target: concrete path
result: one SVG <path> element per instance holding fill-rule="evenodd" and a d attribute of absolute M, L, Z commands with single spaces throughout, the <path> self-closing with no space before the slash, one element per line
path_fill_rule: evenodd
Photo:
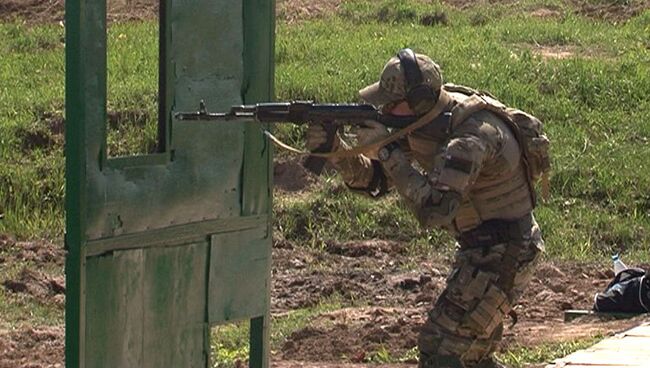
<path fill-rule="evenodd" d="M 546 366 L 546 368 L 613 368 L 617 367 L 626 368 L 634 367 L 641 368 L 650 368 L 650 323 L 646 323 L 606 339 L 586 349 L 578 351 L 563 358 L 557 360 L 552 364 Z"/>

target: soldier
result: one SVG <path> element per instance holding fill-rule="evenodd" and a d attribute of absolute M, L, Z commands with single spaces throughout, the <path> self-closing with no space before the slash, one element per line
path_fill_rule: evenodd
<path fill-rule="evenodd" d="M 473 90 L 443 84 L 439 66 L 426 55 L 416 54 L 411 49 L 403 49 L 385 65 L 378 82 L 364 88 L 359 92 L 362 99 L 380 108 L 387 114 L 422 116 L 435 110 L 431 122 L 399 140 L 363 155 L 330 159 L 350 189 L 378 197 L 395 188 L 422 226 L 443 228 L 451 232 L 457 240 L 455 259 L 445 288 L 428 314 L 427 322 L 422 326 L 418 342 L 420 367 L 454 368 L 459 367 L 504 367 L 492 357 L 503 333 L 503 320 L 532 276 L 533 269 L 545 247 L 539 229 L 532 213 L 535 201 L 531 180 L 516 133 L 502 117 L 488 109 L 477 110 L 455 122 L 450 111 L 469 98 Z M 367 126 L 356 131 L 359 145 L 377 142 L 390 134 L 384 126 L 375 122 L 368 122 Z M 307 148 L 314 150 L 327 140 L 323 128 L 315 124 L 307 130 Z M 333 150 L 346 150 L 350 147 L 338 136 Z"/>

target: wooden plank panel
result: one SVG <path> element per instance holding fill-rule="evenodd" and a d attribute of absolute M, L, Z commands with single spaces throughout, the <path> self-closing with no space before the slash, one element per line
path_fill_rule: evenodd
<path fill-rule="evenodd" d="M 217 234 L 212 236 L 210 255 L 209 292 L 208 306 L 210 323 L 217 323 L 266 316 L 268 305 L 267 293 L 270 287 L 270 280 L 269 273 L 271 258 L 271 247 L 267 232 L 264 228 L 232 233 Z"/>
<path fill-rule="evenodd" d="M 225 232 L 241 231 L 256 228 L 264 228 L 268 226 L 269 220 L 267 215 L 249 216 L 225 218 L 171 226 L 163 229 L 159 229 L 89 241 L 86 247 L 86 251 L 88 256 L 100 255 L 109 251 L 155 247 L 166 247 L 184 243 L 191 243 L 205 241 L 211 234 Z"/>
<path fill-rule="evenodd" d="M 153 248 L 145 249 L 144 272 L 143 280 L 145 285 L 143 297 L 145 312 L 142 323 L 144 327 L 144 341 L 143 346 L 145 361 L 140 367 L 147 368 L 172 367 L 206 367 L 208 357 L 207 326 L 205 322 L 206 298 L 207 259 L 208 243 L 205 242 L 166 248 Z"/>
<path fill-rule="evenodd" d="M 143 259 L 143 250 L 132 250 L 113 253 L 106 256 L 88 258 L 87 262 L 86 313 L 86 342 L 85 367 L 141 367 L 143 359 L 141 346 L 143 337 L 142 319 L 144 314 L 142 297 Z"/>

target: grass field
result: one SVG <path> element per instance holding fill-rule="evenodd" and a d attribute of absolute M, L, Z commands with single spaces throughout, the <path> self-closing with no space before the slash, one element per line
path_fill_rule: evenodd
<path fill-rule="evenodd" d="M 431 56 L 441 64 L 446 81 L 473 86 L 490 91 L 508 104 L 530 111 L 544 121 L 553 145 L 552 197 L 537 212 L 547 240 L 549 256 L 577 259 L 597 258 L 615 251 L 638 252 L 634 257 L 647 257 L 647 248 L 650 238 L 649 216 L 650 212 L 649 176 L 650 94 L 650 12 L 619 27 L 568 14 L 550 18 L 537 18 L 525 10 L 507 18 L 499 8 L 478 8 L 468 13 L 448 11 L 448 25 L 425 26 L 413 23 L 428 10 L 421 4 L 399 1 L 377 5 L 350 3 L 338 18 L 279 27 L 277 43 L 277 82 L 279 99 L 310 98 L 325 101 L 354 101 L 356 90 L 374 81 L 387 58 L 401 47 L 410 46 Z M 542 57 L 542 50 L 570 50 L 570 56 L 562 59 Z M 376 14 L 388 13 L 389 22 L 379 22 Z M 521 4 L 522 9 L 535 9 L 535 3 Z M 386 208 L 387 214 L 400 211 L 392 207 Z M 336 37 L 326 36 L 333 28 Z"/>
<path fill-rule="evenodd" d="M 552 142 L 553 169 L 551 198 L 536 211 L 547 241 L 549 256 L 573 259 L 598 259 L 618 250 L 637 259 L 648 260 L 650 196 L 650 144 L 650 11 L 624 22 L 614 23 L 580 16 L 560 1 L 523 1 L 516 4 L 472 7 L 462 11 L 445 5 L 402 0 L 377 2 L 345 1 L 337 13 L 310 20 L 278 24 L 276 42 L 276 92 L 278 100 L 307 99 L 332 102 L 357 101 L 356 90 L 376 80 L 383 64 L 397 49 L 407 46 L 432 56 L 441 66 L 446 80 L 488 90 L 508 104 L 531 112 L 543 120 Z M 59 239 L 62 233 L 64 180 L 62 127 L 64 59 L 63 28 L 58 25 L 29 26 L 17 23 L 0 24 L 0 49 L 4 55 L 0 70 L 0 210 L 5 214 L 0 231 L 24 238 L 42 237 Z M 114 155 L 145 152 L 155 145 L 157 50 L 155 21 L 112 24 L 109 33 L 109 148 Z M 428 242 L 438 234 L 420 231 L 396 200 L 376 204 L 324 186 L 323 190 L 297 200 L 278 198 L 277 219 L 286 238 L 316 243 L 335 234 L 410 238 L 416 243 Z M 285 126 L 279 130 L 288 141 L 300 144 L 301 128 Z M 554 9 L 550 16 L 539 16 L 539 9 Z M 428 17 L 438 21 L 429 26 L 420 23 Z M 296 218 L 305 217 L 307 231 Z M 314 207 L 327 212 L 312 216 Z M 358 221 L 340 221 L 351 216 Z"/>
<path fill-rule="evenodd" d="M 322 102 L 356 102 L 356 90 L 376 80 L 385 61 L 403 46 L 431 56 L 441 65 L 446 81 L 490 91 L 506 104 L 526 110 L 541 118 L 552 142 L 553 167 L 551 196 L 535 211 L 547 242 L 547 259 L 606 262 L 610 254 L 619 252 L 634 262 L 650 262 L 650 9 L 622 22 L 584 16 L 573 6 L 557 0 L 531 0 L 472 6 L 462 10 L 436 1 L 400 0 L 379 1 L 347 0 L 334 12 L 301 21 L 278 22 L 276 40 L 276 100 L 313 99 Z M 57 24 L 30 25 L 14 22 L 0 24 L 0 212 L 0 233 L 23 239 L 45 238 L 61 244 L 64 225 L 63 201 L 64 189 L 64 28 Z M 340 241 L 377 238 L 407 242 L 412 252 L 429 254 L 435 252 L 451 253 L 452 239 L 440 232 L 421 230 L 395 195 L 379 203 L 347 192 L 337 177 L 325 177 L 312 191 L 298 195 L 278 195 L 275 199 L 275 229 L 279 237 L 293 243 L 318 248 L 331 238 Z M 156 140 L 157 52 L 157 26 L 154 20 L 111 24 L 109 34 L 109 149 L 114 156 L 152 151 Z M 62 312 L 23 300 L 0 299 L 0 312 L 10 323 L 62 324 Z M 569 351 L 585 344 L 577 343 L 517 351 L 503 357 L 515 366 L 548 359 L 549 351 Z M 222 360 L 232 361 L 240 357 L 241 329 L 225 332 L 226 339 L 215 344 L 224 347 Z M 316 311 L 340 306 L 335 303 L 280 318 L 277 340 Z M 287 125 L 277 128 L 281 138 L 300 147 L 303 128 Z M 19 273 L 20 265 L 0 269 L 2 278 Z M 375 362 L 398 360 L 378 353 Z M 621 6 L 635 1 L 608 1 Z M 277 152 L 283 160 L 291 156 L 284 152 Z M 592 0 L 585 3 L 599 4 L 607 1 Z"/>

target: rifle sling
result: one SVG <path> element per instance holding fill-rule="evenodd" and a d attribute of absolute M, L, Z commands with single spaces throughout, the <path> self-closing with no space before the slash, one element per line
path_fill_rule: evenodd
<path fill-rule="evenodd" d="M 332 152 L 318 153 L 300 150 L 284 143 L 267 130 L 263 131 L 266 136 L 274 143 L 280 147 L 292 152 L 304 155 L 308 155 L 325 158 L 338 158 L 351 157 L 369 152 L 373 152 L 378 150 L 384 146 L 401 138 L 426 125 L 432 121 L 443 112 L 445 108 L 449 105 L 450 99 L 449 95 L 445 93 L 441 93 L 439 98 L 434 108 L 420 118 L 415 122 L 402 129 L 397 131 L 378 141 L 370 144 L 354 147 L 348 150 L 340 150 Z"/>

